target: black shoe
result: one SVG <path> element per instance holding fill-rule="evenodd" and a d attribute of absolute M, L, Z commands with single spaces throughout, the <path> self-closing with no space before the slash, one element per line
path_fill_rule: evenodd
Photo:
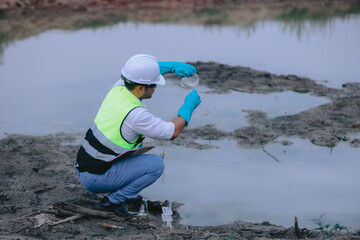
<path fill-rule="evenodd" d="M 126 203 L 120 203 L 115 205 L 117 205 L 117 208 L 113 210 L 117 215 L 125 217 L 129 216 L 133 216 L 138 214 L 138 212 L 129 211 L 126 205 L 124 204 Z"/>
<path fill-rule="evenodd" d="M 112 203 L 105 195 L 102 200 L 99 203 L 99 205 L 111 211 L 114 211 L 117 215 L 124 216 L 132 216 L 137 214 L 137 212 L 133 212 L 129 211 L 124 202 L 121 202 L 117 204 Z"/>
<path fill-rule="evenodd" d="M 133 211 L 139 211 L 139 209 L 143 201 L 143 197 L 140 195 L 137 196 L 137 197 L 129 199 L 125 199 L 127 200 L 125 202 L 128 208 Z"/>
<path fill-rule="evenodd" d="M 110 208 L 114 207 L 111 205 L 116 205 L 114 204 L 105 196 L 100 200 L 101 201 L 97 204 L 100 205 L 102 207 L 106 208 L 110 210 L 114 210 Z"/>

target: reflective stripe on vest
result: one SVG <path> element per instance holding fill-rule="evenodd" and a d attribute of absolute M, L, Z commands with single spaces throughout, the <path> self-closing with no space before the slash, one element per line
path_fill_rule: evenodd
<path fill-rule="evenodd" d="M 110 91 L 104 100 L 98 112 L 93 124 L 86 134 L 86 136 L 82 144 L 82 146 L 86 153 L 92 157 L 92 158 L 107 162 L 111 161 L 116 156 L 130 149 L 138 147 L 144 138 L 141 134 L 134 143 L 130 143 L 124 139 L 121 134 L 121 127 L 124 120 L 129 113 L 134 109 L 138 107 L 144 107 L 141 103 L 131 92 L 127 90 L 125 86 L 115 86 Z"/>

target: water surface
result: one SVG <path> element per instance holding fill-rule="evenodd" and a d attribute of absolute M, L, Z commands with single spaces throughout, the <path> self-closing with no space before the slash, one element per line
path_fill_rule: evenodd
<path fill-rule="evenodd" d="M 359 150 L 341 144 L 331 151 L 327 148 L 319 148 L 306 140 L 292 139 L 293 145 L 285 146 L 278 144 L 274 144 L 265 148 L 268 153 L 277 158 L 280 162 L 276 161 L 261 149 L 239 149 L 234 142 L 222 141 L 212 141 L 213 146 L 220 146 L 220 151 L 216 149 L 203 151 L 189 149 L 181 147 L 167 147 L 154 150 L 160 153 L 165 152 L 165 160 L 166 168 L 163 178 L 155 183 L 151 188 L 144 190 L 144 194 L 150 198 L 167 198 L 174 201 L 186 203 L 179 211 L 184 218 L 183 222 L 196 225 L 210 225 L 222 223 L 229 223 L 235 219 L 254 222 L 268 221 L 272 223 L 289 227 L 293 225 L 294 217 L 298 217 L 300 226 L 315 227 L 311 219 L 319 217 L 325 213 L 324 220 L 330 224 L 340 223 L 346 226 L 356 227 L 360 226 L 360 178 L 358 171 L 360 166 L 359 155 Z"/>

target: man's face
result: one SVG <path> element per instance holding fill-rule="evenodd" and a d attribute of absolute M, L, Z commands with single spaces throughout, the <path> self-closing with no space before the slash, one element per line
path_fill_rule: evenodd
<path fill-rule="evenodd" d="M 153 93 L 154 93 L 156 87 L 155 83 L 154 85 L 148 87 L 144 87 L 144 93 L 141 98 L 142 99 L 147 99 L 151 98 Z"/>

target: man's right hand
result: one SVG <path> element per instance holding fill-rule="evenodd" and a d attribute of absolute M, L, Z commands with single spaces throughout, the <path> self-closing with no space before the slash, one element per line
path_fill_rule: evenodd
<path fill-rule="evenodd" d="M 198 94 L 196 89 L 195 89 L 185 97 L 184 105 L 183 103 L 182 107 L 178 110 L 178 116 L 181 116 L 186 122 L 186 124 L 187 126 L 189 122 L 193 112 L 198 106 L 201 102 L 201 100 L 199 94 Z"/>

